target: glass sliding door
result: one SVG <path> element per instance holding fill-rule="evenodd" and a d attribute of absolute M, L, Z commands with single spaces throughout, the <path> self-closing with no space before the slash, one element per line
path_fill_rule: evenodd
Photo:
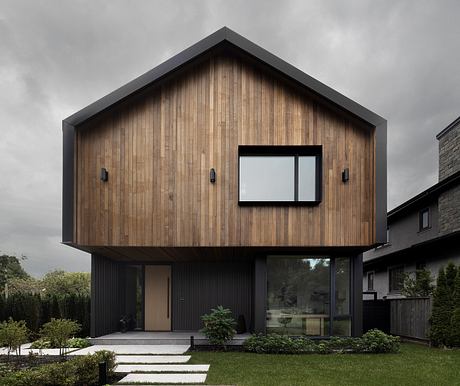
<path fill-rule="evenodd" d="M 291 335 L 322 336 L 336 335 L 351 336 L 351 266 L 349 258 L 345 258 L 302 256 L 268 256 L 267 261 L 267 333 L 274 333 Z"/>
<path fill-rule="evenodd" d="M 267 332 L 292 335 L 300 335 L 323 336 L 329 335 L 330 289 L 330 258 L 272 256 L 267 259 L 267 275 L 268 281 L 267 304 Z"/>

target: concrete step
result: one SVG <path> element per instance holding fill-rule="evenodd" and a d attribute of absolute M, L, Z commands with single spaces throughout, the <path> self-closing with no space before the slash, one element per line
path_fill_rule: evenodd
<path fill-rule="evenodd" d="M 189 361 L 191 357 L 190 355 L 116 355 L 116 362 L 120 364 L 151 364 L 174 363 L 185 363 Z"/>
<path fill-rule="evenodd" d="M 180 384 L 203 384 L 206 380 L 207 374 L 183 373 L 168 374 L 164 374 L 132 373 L 123 378 L 119 382 L 119 384 L 140 383 L 147 383 Z"/>
<path fill-rule="evenodd" d="M 161 373 L 184 373 L 207 372 L 209 369 L 209 365 L 194 364 L 194 365 L 167 364 L 160 365 L 158 364 L 120 364 L 116 366 L 115 372 L 120 373 L 131 373 L 135 372 L 142 373 L 154 372 Z"/>
<path fill-rule="evenodd" d="M 174 355 L 183 354 L 191 347 L 188 345 L 94 345 L 89 347 L 85 348 L 69 353 L 69 355 L 83 355 L 95 353 L 95 352 L 104 350 L 111 351 L 115 352 L 115 354 L 124 354 L 131 355 L 129 354 L 142 355 L 167 355 L 172 354 Z"/>

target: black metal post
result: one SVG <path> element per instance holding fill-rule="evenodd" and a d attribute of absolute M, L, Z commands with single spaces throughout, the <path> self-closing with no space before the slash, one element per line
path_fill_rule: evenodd
<path fill-rule="evenodd" d="M 105 362 L 99 362 L 99 385 L 102 386 L 107 384 L 107 363 Z"/>
<path fill-rule="evenodd" d="M 192 350 L 196 349 L 195 348 L 194 336 L 190 336 L 190 349 Z"/>

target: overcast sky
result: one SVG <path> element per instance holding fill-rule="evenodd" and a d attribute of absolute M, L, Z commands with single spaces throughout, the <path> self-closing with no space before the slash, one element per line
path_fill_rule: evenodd
<path fill-rule="evenodd" d="M 0 0 L 0 252 L 27 256 L 26 269 L 36 276 L 52 269 L 90 270 L 90 255 L 61 245 L 61 120 L 162 62 L 171 56 L 225 25 L 272 52 L 317 79 L 388 119 L 388 200 L 390 209 L 437 182 L 437 141 L 434 136 L 460 114 L 460 42 L 460 1 L 306 1 L 215 1 L 62 1 L 10 1 Z"/>

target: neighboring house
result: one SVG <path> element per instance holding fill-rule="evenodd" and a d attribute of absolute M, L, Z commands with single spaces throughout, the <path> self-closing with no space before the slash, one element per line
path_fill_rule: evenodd
<path fill-rule="evenodd" d="M 64 120 L 63 215 L 63 243 L 92 254 L 92 292 L 91 335 L 96 336 L 117 331 L 120 317 L 126 314 L 135 316 L 136 328 L 148 331 L 195 331 L 202 327 L 200 316 L 219 304 L 230 308 L 237 319 L 244 320 L 249 331 L 283 331 L 296 335 L 360 335 L 362 330 L 362 252 L 385 241 L 386 224 L 386 121 L 382 118 L 314 79 L 227 28 L 223 28 L 126 85 Z"/>
<path fill-rule="evenodd" d="M 402 297 L 401 291 L 403 287 L 403 274 L 414 272 L 418 269 L 427 268 L 436 278 L 439 268 L 444 266 L 450 261 L 460 265 L 460 116 L 436 136 L 439 141 L 439 182 L 389 212 L 388 217 L 387 242 L 383 245 L 364 253 L 364 264 L 363 287 L 364 291 L 376 292 L 379 298 Z"/>

